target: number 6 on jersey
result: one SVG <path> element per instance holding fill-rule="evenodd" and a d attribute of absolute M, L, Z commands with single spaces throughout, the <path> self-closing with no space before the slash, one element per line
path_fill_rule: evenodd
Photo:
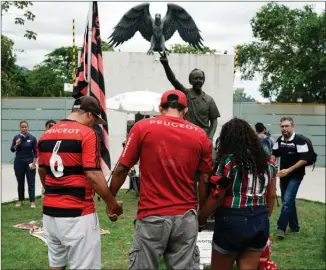
<path fill-rule="evenodd" d="M 54 147 L 50 160 L 50 168 L 53 174 L 56 178 L 62 177 L 64 174 L 63 172 L 64 168 L 62 158 L 57 154 L 60 147 L 62 141 L 57 141 Z"/>

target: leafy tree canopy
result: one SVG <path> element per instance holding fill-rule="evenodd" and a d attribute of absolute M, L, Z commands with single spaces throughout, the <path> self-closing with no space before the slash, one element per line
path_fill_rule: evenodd
<path fill-rule="evenodd" d="M 217 51 L 206 46 L 201 50 L 188 45 L 178 44 L 171 44 L 169 50 L 172 53 L 181 53 L 198 54 L 215 54 Z"/>
<path fill-rule="evenodd" d="M 16 8 L 24 12 L 24 14 L 20 15 L 15 13 L 16 17 L 14 18 L 15 24 L 20 25 L 24 25 L 26 21 L 34 21 L 35 17 L 35 16 L 29 9 L 30 6 L 33 6 L 33 3 L 30 1 L 2 1 L 1 4 L 1 14 L 2 16 L 9 15 L 8 11 L 9 12 L 12 8 Z M 29 30 L 26 30 L 24 36 L 28 39 L 32 40 L 30 39 L 36 40 L 37 35 L 38 34 L 33 31 Z"/>
<path fill-rule="evenodd" d="M 259 90 L 264 98 L 272 99 L 274 96 L 278 102 L 296 102 L 298 98 L 302 98 L 303 102 L 307 102 L 326 103 L 326 98 L 326 20 L 325 13 L 317 14 L 312 7 L 307 5 L 302 9 L 290 9 L 289 7 L 273 2 L 262 7 L 251 21 L 253 36 L 256 40 L 252 42 L 241 45 L 239 49 L 238 66 L 244 80 L 252 80 L 258 73 L 263 78 Z"/>
<path fill-rule="evenodd" d="M 252 97 L 249 95 L 247 95 L 244 91 L 246 90 L 243 88 L 237 88 L 234 92 L 233 97 L 233 101 L 236 102 L 255 102 L 256 100 Z"/>

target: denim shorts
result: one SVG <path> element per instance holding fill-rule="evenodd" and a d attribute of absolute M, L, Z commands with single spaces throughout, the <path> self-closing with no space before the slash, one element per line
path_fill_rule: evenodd
<path fill-rule="evenodd" d="M 215 225 L 212 246 L 213 249 L 225 255 L 233 255 L 237 256 L 247 250 L 256 251 L 262 251 L 268 241 L 270 224 L 268 214 L 268 210 L 266 206 L 257 206 L 259 207 L 236 208 L 219 208 L 215 214 Z"/>

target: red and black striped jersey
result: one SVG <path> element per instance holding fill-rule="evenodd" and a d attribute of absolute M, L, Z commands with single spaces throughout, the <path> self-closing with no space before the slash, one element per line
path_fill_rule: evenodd
<path fill-rule="evenodd" d="M 39 166 L 46 168 L 45 189 L 45 194 L 43 202 L 43 213 L 50 216 L 59 217 L 73 217 L 90 214 L 95 212 L 95 205 L 93 200 L 94 192 L 84 172 L 87 170 L 101 170 L 100 140 L 97 134 L 92 129 L 73 120 L 62 120 L 55 125 L 50 129 L 44 132 L 40 138 L 37 146 Z"/>

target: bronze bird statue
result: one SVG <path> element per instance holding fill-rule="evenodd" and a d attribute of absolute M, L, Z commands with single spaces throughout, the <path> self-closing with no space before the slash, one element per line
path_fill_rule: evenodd
<path fill-rule="evenodd" d="M 155 52 L 160 52 L 168 54 L 168 50 L 165 46 L 165 42 L 171 38 L 177 30 L 182 39 L 190 45 L 196 48 L 200 49 L 204 46 L 202 42 L 203 40 L 200 34 L 200 31 L 196 25 L 195 21 L 193 19 L 185 9 L 178 5 L 170 3 L 167 4 L 168 9 L 165 17 L 161 20 L 161 14 L 155 14 L 155 18 L 152 18 L 149 11 L 149 3 L 143 3 L 132 8 L 127 12 L 123 16 L 115 27 L 113 32 L 109 38 L 109 44 L 111 47 L 115 47 L 132 38 L 138 30 L 143 38 L 150 42 L 150 47 L 147 53 L 152 54 Z"/>

